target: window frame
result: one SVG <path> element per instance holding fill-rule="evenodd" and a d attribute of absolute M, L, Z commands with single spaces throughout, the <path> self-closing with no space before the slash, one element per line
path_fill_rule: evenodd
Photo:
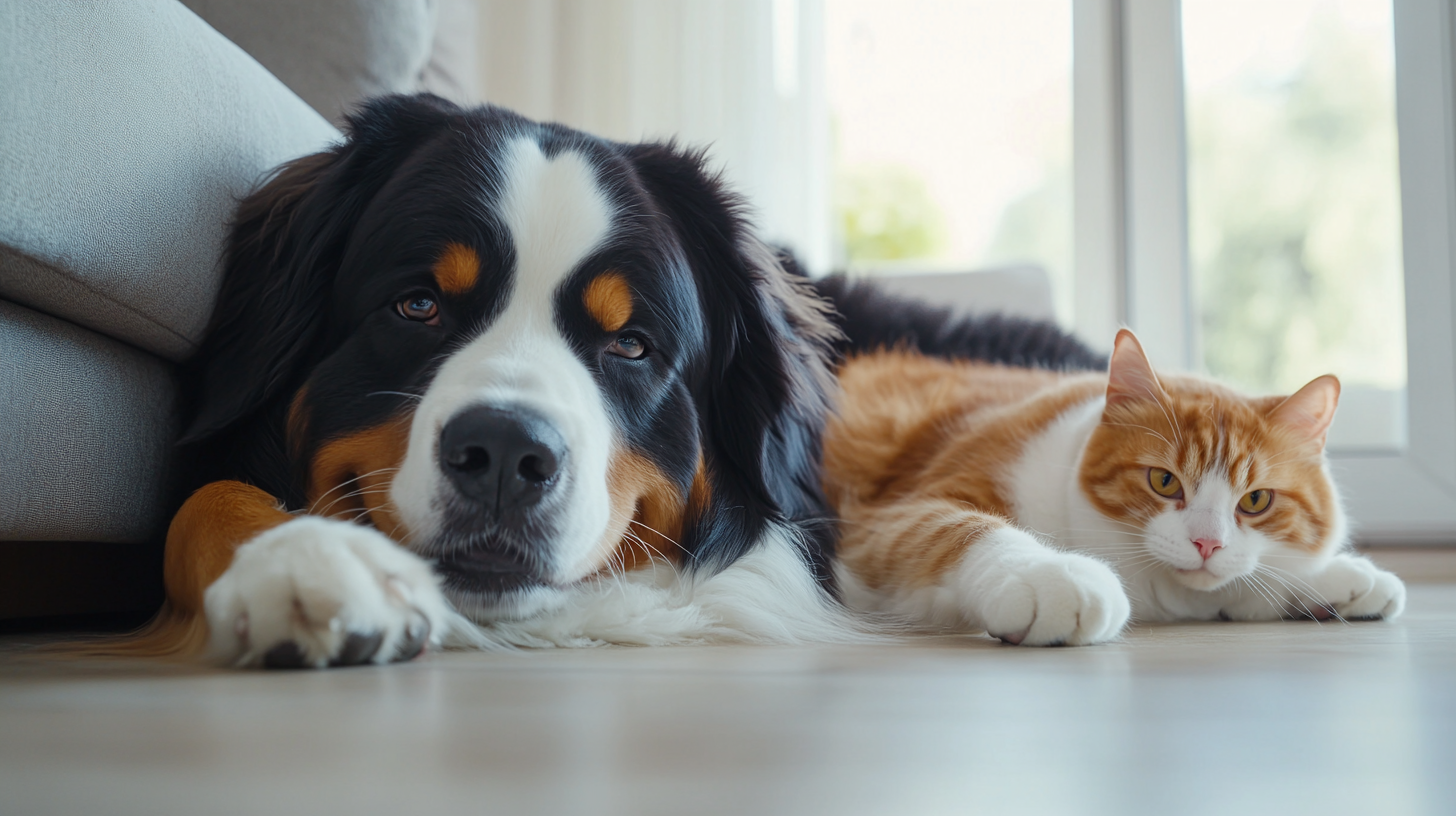
<path fill-rule="evenodd" d="M 1073 5 L 1074 256 L 1075 326 L 1080 334 L 1105 348 L 1118 325 L 1129 325 L 1146 341 L 1155 365 L 1195 371 L 1200 360 L 1188 248 L 1187 165 L 1180 0 L 1078 0 Z M 1456 287 L 1456 89 L 1456 20 L 1448 0 L 1393 0 L 1397 117 L 1408 362 L 1407 410 L 1408 445 L 1399 451 L 1330 452 L 1331 463 L 1358 541 L 1370 544 L 1450 543 L 1456 539 Z"/>

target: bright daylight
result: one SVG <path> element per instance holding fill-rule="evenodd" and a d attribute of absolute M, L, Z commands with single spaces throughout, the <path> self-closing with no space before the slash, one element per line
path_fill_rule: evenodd
<path fill-rule="evenodd" d="M 0 815 L 257 813 L 778 814 L 1456 815 L 1456 71 L 1455 0 L 0 0 Z"/>

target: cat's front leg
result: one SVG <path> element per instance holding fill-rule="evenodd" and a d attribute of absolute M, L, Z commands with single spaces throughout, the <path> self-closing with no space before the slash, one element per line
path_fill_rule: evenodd
<path fill-rule="evenodd" d="M 928 499 L 919 501 L 900 501 L 879 509 L 855 508 L 849 513 L 841 548 L 842 563 L 850 572 L 845 597 L 853 604 L 915 618 L 921 623 L 972 631 L 983 630 L 1008 643 L 1027 645 L 1086 645 L 1115 638 L 1129 621 L 1130 603 L 1118 577 L 1107 564 L 1087 556 L 1058 550 L 995 515 L 974 511 L 954 502 Z"/>
<path fill-rule="evenodd" d="M 1346 621 L 1363 620 L 1394 619 L 1402 613 L 1406 598 L 1406 589 L 1402 581 L 1392 573 L 1378 568 L 1368 559 L 1361 556 L 1341 554 L 1333 557 L 1320 571 L 1305 579 L 1309 592 L 1300 592 L 1301 597 L 1309 593 L 1313 598 L 1300 598 L 1307 603 L 1317 603 L 1331 610 Z"/>
<path fill-rule="evenodd" d="M 955 577 L 985 631 L 1009 643 L 1025 645 L 1085 645 L 1115 639 L 1125 626 L 1130 616 L 1130 602 L 1118 577 L 1109 566 L 1094 558 L 1051 548 L 1030 533 L 1008 525 L 987 536 L 970 548 Z"/>
<path fill-rule="evenodd" d="M 1337 617 L 1346 621 L 1391 619 L 1399 615 L 1404 608 L 1406 592 L 1404 585 L 1394 574 L 1381 570 L 1364 557 L 1340 554 L 1317 567 L 1265 567 L 1239 584 L 1242 592 L 1219 611 L 1225 620 L 1258 621 L 1297 618 L 1331 619 Z"/>

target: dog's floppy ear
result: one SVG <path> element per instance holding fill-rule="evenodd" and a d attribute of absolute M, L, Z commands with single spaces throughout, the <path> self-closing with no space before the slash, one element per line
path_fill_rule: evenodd
<path fill-rule="evenodd" d="M 430 94 L 375 98 L 349 118 L 348 139 L 334 148 L 284 164 L 265 184 L 242 201 L 233 222 L 225 262 L 223 282 L 207 334 L 193 366 L 201 389 L 195 417 L 182 440 L 185 445 L 211 437 L 254 411 L 291 384 L 326 351 L 318 347 L 331 288 L 353 229 L 369 202 L 408 155 L 460 109 Z"/>
<path fill-rule="evenodd" d="M 774 252 L 754 236 L 740 199 L 725 189 L 720 178 L 705 172 L 703 153 L 679 151 L 673 144 L 644 144 L 628 150 L 642 181 L 676 230 L 696 280 L 706 318 L 707 366 L 692 385 L 700 420 L 711 494 L 710 505 L 683 539 L 697 566 L 717 569 L 731 563 L 746 552 L 771 523 L 792 523 L 804 532 L 806 553 L 821 580 L 828 581 L 827 563 L 834 547 L 833 523 L 820 483 L 821 437 L 834 381 L 828 367 L 829 346 L 839 336 L 826 316 L 826 307 L 801 276 L 785 272 Z"/>

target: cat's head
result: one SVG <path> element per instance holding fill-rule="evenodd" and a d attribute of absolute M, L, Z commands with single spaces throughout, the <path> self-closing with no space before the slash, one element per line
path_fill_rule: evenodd
<path fill-rule="evenodd" d="M 1263 558 L 1276 569 L 1294 566 L 1293 559 L 1322 557 L 1342 545 L 1347 532 L 1344 516 L 1326 465 L 1324 445 L 1341 389 L 1335 376 L 1320 376 L 1289 397 L 1247 397 L 1202 378 L 1156 376 L 1137 338 L 1124 329 L 1117 336 L 1110 361 L 1106 407 L 1086 449 L 1079 474 L 1082 491 L 1102 515 L 1125 524 L 1150 559 L 1148 569 L 1162 569 L 1189 589 L 1212 590 L 1256 570 Z"/>

